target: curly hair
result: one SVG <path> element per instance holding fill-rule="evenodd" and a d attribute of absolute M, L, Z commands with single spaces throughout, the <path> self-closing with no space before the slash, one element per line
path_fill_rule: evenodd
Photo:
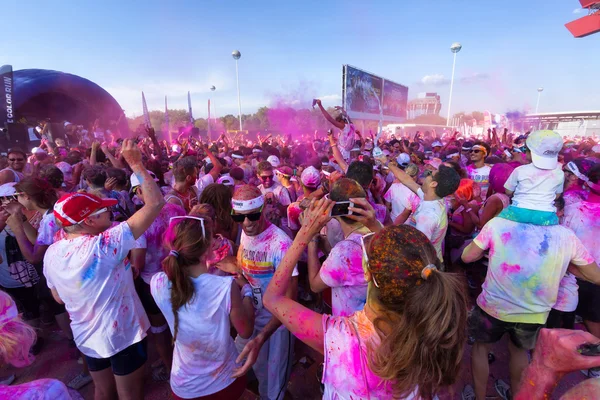
<path fill-rule="evenodd" d="M 224 185 L 214 183 L 208 185 L 202 192 L 199 199 L 199 204 L 209 204 L 214 208 L 215 214 L 216 232 L 228 237 L 234 225 L 234 222 L 231 216 L 232 210 L 231 202 L 232 198 L 232 194 L 230 189 Z"/>

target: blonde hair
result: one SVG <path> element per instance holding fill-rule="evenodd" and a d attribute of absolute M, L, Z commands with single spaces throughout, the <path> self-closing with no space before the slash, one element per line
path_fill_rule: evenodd
<path fill-rule="evenodd" d="M 24 367 L 30 365 L 34 360 L 34 356 L 29 353 L 31 346 L 35 343 L 37 336 L 35 330 L 29 325 L 22 320 L 20 315 L 6 321 L 0 321 L 0 361 L 10 364 L 16 367 Z M 5 302 L 8 307 L 16 307 L 15 303 L 9 295 L 0 290 L 0 301 L 3 296 Z"/>

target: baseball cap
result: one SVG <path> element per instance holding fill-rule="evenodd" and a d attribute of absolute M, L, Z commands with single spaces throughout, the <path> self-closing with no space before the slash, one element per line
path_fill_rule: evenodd
<path fill-rule="evenodd" d="M 267 160 L 272 166 L 276 168 L 279 167 L 280 163 L 280 161 L 278 157 L 274 155 L 270 155 L 267 159 Z"/>
<path fill-rule="evenodd" d="M 535 167 L 546 170 L 552 170 L 557 167 L 558 159 L 558 155 L 563 145 L 562 137 L 557 132 L 550 130 L 539 130 L 531 133 L 526 140 L 526 145 L 531 152 L 532 162 Z"/>
<path fill-rule="evenodd" d="M 93 215 L 99 210 L 116 205 L 119 202 L 115 199 L 109 198 L 101 198 L 90 193 L 74 193 L 63 196 L 54 206 L 54 215 L 61 223 L 63 227 L 77 225 L 87 218 Z"/>
<path fill-rule="evenodd" d="M 34 147 L 32 150 L 32 154 L 47 154 L 47 152 L 43 149 L 38 147 Z"/>
<path fill-rule="evenodd" d="M 319 186 L 320 182 L 320 173 L 314 166 L 310 166 L 303 170 L 301 177 L 301 181 L 303 185 L 309 188 L 315 188 Z"/>
<path fill-rule="evenodd" d="M 441 142 L 436 140 L 436 141 L 433 142 L 431 146 L 434 147 L 441 147 L 444 145 Z"/>
<path fill-rule="evenodd" d="M 431 158 L 433 159 L 424 161 L 424 163 L 430 165 L 436 169 L 440 169 L 439 168 L 442 163 L 442 160 L 438 158 Z"/>
<path fill-rule="evenodd" d="M 226 186 L 234 186 L 235 183 L 233 178 L 229 175 L 224 175 L 220 177 L 219 177 L 216 183 L 225 185 Z"/>
<path fill-rule="evenodd" d="M 141 185 L 141 184 L 135 173 L 131 175 L 130 179 L 131 187 L 132 189 L 136 187 Z M 154 172 L 147 170 L 148 173 L 156 183 L 158 180 Z"/>
<path fill-rule="evenodd" d="M 462 146 L 462 150 L 465 151 L 466 151 L 470 150 L 473 146 L 473 142 L 469 141 L 465 141 Z"/>
<path fill-rule="evenodd" d="M 418 175 L 419 173 L 419 168 L 416 164 L 412 163 L 410 164 L 408 164 L 404 170 L 409 176 L 414 177 Z"/>
<path fill-rule="evenodd" d="M 409 155 L 405 153 L 400 153 L 396 159 L 396 160 L 399 165 L 403 167 L 407 166 L 410 162 L 411 160 Z"/>
<path fill-rule="evenodd" d="M 177 154 L 181 153 L 182 149 L 183 148 L 179 145 L 177 144 L 173 144 L 171 148 L 173 153 L 177 153 Z"/>

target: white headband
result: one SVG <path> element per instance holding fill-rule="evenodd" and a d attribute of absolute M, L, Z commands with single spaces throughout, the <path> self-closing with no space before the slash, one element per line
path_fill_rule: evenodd
<path fill-rule="evenodd" d="M 447 154 L 446 158 L 450 158 L 460 156 L 460 154 L 458 153 L 453 153 L 448 155 Z"/>
<path fill-rule="evenodd" d="M 583 180 L 587 186 L 595 190 L 596 191 L 600 191 L 600 184 L 596 183 L 590 181 L 589 177 L 588 177 L 580 172 L 577 166 L 574 162 L 570 161 L 567 165 L 567 169 L 571 171 L 577 178 Z"/>
<path fill-rule="evenodd" d="M 320 171 L 326 176 L 330 176 L 332 174 L 329 172 L 324 170 Z"/>
<path fill-rule="evenodd" d="M 255 153 L 260 153 L 263 151 L 259 149 L 253 149 L 252 152 Z"/>
<path fill-rule="evenodd" d="M 261 194 L 261 196 L 248 200 L 242 200 L 232 199 L 232 207 L 234 211 L 241 212 L 257 209 L 263 206 L 264 202 L 264 198 Z"/>
<path fill-rule="evenodd" d="M 233 153 L 231 157 L 235 159 L 244 159 L 244 156 L 242 155 L 240 155 Z"/>
<path fill-rule="evenodd" d="M 328 166 L 331 164 L 328 162 L 322 162 L 322 166 Z"/>

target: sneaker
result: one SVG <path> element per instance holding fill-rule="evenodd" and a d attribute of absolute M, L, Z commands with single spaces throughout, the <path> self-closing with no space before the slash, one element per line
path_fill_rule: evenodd
<path fill-rule="evenodd" d="M 476 400 L 476 395 L 475 395 L 473 387 L 469 384 L 467 384 L 464 388 L 462 392 L 462 400 Z"/>
<path fill-rule="evenodd" d="M 68 387 L 75 390 L 79 390 L 91 382 L 92 382 L 92 378 L 91 375 L 86 375 L 83 372 L 76 376 L 70 381 L 67 384 Z"/>
<path fill-rule="evenodd" d="M 158 382 L 165 382 L 169 381 L 170 377 L 170 375 L 167 370 L 166 367 L 162 366 L 157 368 L 152 369 L 152 377 L 153 381 Z"/>
<path fill-rule="evenodd" d="M 497 392 L 503 400 L 512 400 L 512 395 L 510 390 L 510 386 L 504 381 L 500 379 L 499 379 L 495 381 L 494 386 Z"/>
<path fill-rule="evenodd" d="M 600 368 L 593 368 L 591 369 L 585 370 L 581 370 L 582 373 L 588 378 L 600 378 Z"/>
<path fill-rule="evenodd" d="M 14 374 L 11 375 L 4 378 L 0 378 L 0 385 L 8 385 L 12 384 L 15 380 L 16 378 Z"/>

